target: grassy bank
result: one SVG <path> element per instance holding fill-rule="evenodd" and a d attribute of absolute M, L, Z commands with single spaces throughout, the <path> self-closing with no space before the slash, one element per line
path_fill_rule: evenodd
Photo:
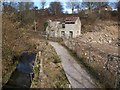
<path fill-rule="evenodd" d="M 86 58 L 82 57 L 78 57 L 76 53 L 68 48 L 67 45 L 66 47 L 62 41 L 60 44 L 65 47 L 68 51 L 75 59 L 82 67 L 86 69 L 86 70 L 90 75 L 96 83 L 96 85 L 97 85 L 102 88 L 108 88 L 109 87 L 110 88 L 109 84 L 105 83 L 102 77 L 100 79 L 98 72 L 94 69 L 96 68 L 94 68 L 86 62 L 88 61 Z"/>
<path fill-rule="evenodd" d="M 48 42 L 44 40 L 40 40 L 39 38 L 38 43 L 40 45 L 38 49 L 38 51 L 41 51 L 41 54 L 36 61 L 34 68 L 34 73 L 35 73 L 34 77 L 35 76 L 33 80 L 32 85 L 31 87 L 34 88 L 68 88 L 69 86 L 69 82 L 66 76 L 62 66 L 61 63 L 61 61 L 59 57 L 52 46 L 47 43 Z M 42 65 L 43 64 L 42 72 L 40 72 L 41 68 L 40 63 L 41 65 L 41 60 L 43 61 Z"/>

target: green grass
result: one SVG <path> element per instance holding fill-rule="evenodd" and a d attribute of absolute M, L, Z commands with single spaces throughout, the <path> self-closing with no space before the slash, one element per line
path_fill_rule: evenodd
<path fill-rule="evenodd" d="M 59 73 L 55 75 L 54 79 L 53 77 L 54 82 L 57 82 L 54 84 L 54 88 L 68 88 L 68 86 L 66 86 L 70 83 L 69 82 L 67 78 L 63 69 L 61 68 Z"/>
<path fill-rule="evenodd" d="M 39 72 L 39 67 L 34 66 L 36 67 L 34 67 L 34 72 L 37 73 Z"/>
<path fill-rule="evenodd" d="M 55 37 L 57 38 L 49 37 L 48 40 L 55 42 L 62 42 L 63 40 L 64 39 L 57 37 L 59 38 Z"/>
<path fill-rule="evenodd" d="M 43 60 L 43 76 L 42 74 L 40 78 L 40 71 L 39 73 L 40 67 L 36 65 L 40 64 L 39 63 L 39 58 L 37 61 L 34 66 L 34 78 L 32 84 L 33 89 L 35 87 L 39 87 L 39 88 L 43 87 L 47 88 L 45 87 L 60 88 L 68 88 L 69 81 L 68 80 L 62 67 L 61 68 L 62 64 L 61 66 L 61 61 L 59 57 L 52 46 L 46 41 L 48 40 L 46 40 L 42 42 L 45 48 L 44 50 L 43 48 L 42 57 L 41 57 Z M 42 79 L 42 81 L 39 80 Z M 41 46 L 40 48 L 42 48 Z"/>
<path fill-rule="evenodd" d="M 60 63 L 61 63 L 61 61 L 59 57 L 59 56 L 54 55 L 54 58 L 53 63 L 57 63 L 55 64 Z"/>

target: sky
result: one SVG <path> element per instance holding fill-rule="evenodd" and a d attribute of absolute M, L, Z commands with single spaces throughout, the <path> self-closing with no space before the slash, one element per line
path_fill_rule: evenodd
<path fill-rule="evenodd" d="M 66 7 L 66 2 L 68 2 L 69 0 L 59 0 L 62 4 L 63 5 L 64 11 L 63 12 L 66 12 L 67 11 L 68 13 L 72 13 L 72 10 L 69 8 Z M 40 8 L 40 0 L 32 0 L 34 2 L 35 6 L 37 6 L 38 8 Z M 58 0 L 50 0 L 48 1 L 46 0 L 46 5 L 45 8 L 49 7 L 50 2 L 53 2 L 53 1 L 58 1 Z M 109 0 L 109 2 L 116 2 L 120 0 Z M 105 1 L 105 0 L 93 0 L 93 1 Z M 81 2 L 82 0 L 77 0 Z M 114 9 L 114 6 L 112 5 L 112 7 Z M 85 0 L 85 1 L 89 1 L 89 0 Z M 41 1 L 44 1 L 44 0 L 41 0 Z M 75 0 L 72 1 L 75 1 Z M 92 1 L 92 0 L 91 0 Z"/>
<path fill-rule="evenodd" d="M 63 6 L 64 10 L 64 12 L 67 11 L 70 13 L 71 13 L 71 9 L 66 8 L 66 6 L 65 2 L 61 2 Z M 40 8 L 40 2 L 34 2 L 35 6 L 38 6 L 36 7 Z M 45 8 L 48 8 L 50 3 L 51 2 L 47 2 Z M 52 1 L 54 0 L 50 0 Z M 60 1 L 61 0 L 59 0 L 59 1 Z"/>
<path fill-rule="evenodd" d="M 72 10 L 70 8 L 66 7 L 66 2 L 69 2 L 70 0 L 3 0 L 1 1 L 5 1 L 18 2 L 18 1 L 25 2 L 34 2 L 35 6 L 38 6 L 36 7 L 40 8 L 40 2 L 45 1 L 46 1 L 46 5 L 45 8 L 49 7 L 50 2 L 58 1 L 62 3 L 64 9 L 63 12 L 67 12 L 66 11 L 69 13 L 72 13 Z M 116 2 L 120 1 L 120 0 L 72 0 L 71 1 L 75 1 L 82 2 L 83 1 L 88 2 L 92 1 L 90 2 L 103 2 L 107 1 L 112 2 Z M 111 7 L 114 9 L 114 6 Z"/>

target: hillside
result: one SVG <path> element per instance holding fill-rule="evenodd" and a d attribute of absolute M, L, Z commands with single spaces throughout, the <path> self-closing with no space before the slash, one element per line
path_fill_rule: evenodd
<path fill-rule="evenodd" d="M 66 46 L 71 50 L 80 58 L 80 62 L 83 62 L 85 65 L 93 75 L 95 77 L 100 80 L 100 82 L 104 84 L 106 88 L 107 87 L 114 87 L 115 80 L 116 74 L 114 74 L 116 71 L 118 64 L 119 66 L 119 62 L 117 63 L 118 58 L 119 54 L 118 52 L 119 44 L 118 29 L 118 22 L 112 21 L 103 21 L 99 20 L 94 23 L 94 26 L 91 26 L 91 30 L 90 31 L 85 33 L 85 32 L 80 36 L 76 38 L 72 39 L 69 39 L 64 41 L 65 45 Z M 90 26 L 86 25 L 87 26 L 83 29 L 82 30 L 90 29 Z"/>
<path fill-rule="evenodd" d="M 37 53 L 42 50 L 42 56 L 43 57 L 39 57 L 38 61 L 36 63 L 35 68 L 34 74 L 35 72 L 35 76 L 32 83 L 31 87 L 34 88 L 44 88 L 42 87 L 48 88 L 55 87 L 53 88 L 62 87 L 66 87 L 66 89 L 69 85 L 69 83 L 64 72 L 63 68 L 62 68 L 60 60 L 55 51 L 49 44 L 48 45 L 45 39 L 40 33 L 41 32 L 36 32 L 32 30 L 33 23 L 27 24 L 25 26 L 21 26 L 19 21 L 17 21 L 16 17 L 17 17 L 15 13 L 11 13 L 5 12 L 3 15 L 2 20 L 3 18 L 3 24 L 2 28 L 3 32 L 2 35 L 3 39 L 2 48 L 2 85 L 5 85 L 8 81 L 12 73 L 15 70 L 16 66 L 19 62 L 19 57 L 22 53 L 26 51 L 33 52 Z M 44 69 L 43 67 L 44 76 L 39 76 L 38 75 L 41 69 L 42 68 L 38 67 L 36 67 L 40 65 L 39 63 L 41 59 L 41 58 L 45 61 L 43 61 Z M 39 46 L 39 48 L 36 47 Z M 41 75 L 41 73 L 39 74 Z M 36 69 L 37 68 L 37 71 Z"/>
<path fill-rule="evenodd" d="M 16 63 L 17 65 L 19 55 L 25 50 L 32 50 L 33 46 L 30 45 L 28 41 L 27 43 L 28 37 L 27 39 L 26 30 L 28 29 L 24 28 L 21 28 L 19 24 L 19 22 L 14 19 L 17 16 L 14 14 L 4 13 L 2 17 L 2 32 L 3 30 L 2 35 L 2 58 L 3 56 L 2 61 L 2 73 L 3 79 L 2 83 L 5 84 L 8 79 L 9 79 L 10 75 L 15 68 Z"/>
<path fill-rule="evenodd" d="M 83 28 L 83 33 L 85 29 L 90 29 L 90 32 L 85 33 L 83 34 L 79 37 L 78 38 L 82 41 L 86 43 L 88 42 L 92 43 L 107 44 L 115 46 L 117 46 L 118 36 L 118 22 L 116 21 L 105 21 L 100 20 L 96 21 L 94 25 L 89 28 L 89 27 L 87 24 L 84 30 Z"/>
<path fill-rule="evenodd" d="M 64 5 L 58 5 L 56 1 L 50 3 L 49 8 L 44 8 L 39 8 L 35 6 L 35 2 L 2 2 L 0 6 L 3 6 L 2 15 L 2 85 L 6 87 L 9 86 L 14 87 L 40 88 L 75 88 L 75 87 L 79 88 L 84 87 L 84 88 L 98 86 L 105 88 L 112 88 L 116 86 L 120 87 L 119 83 L 120 79 L 120 68 L 119 55 L 118 51 L 120 44 L 120 39 L 118 34 L 119 32 L 118 26 L 119 26 L 118 22 L 118 18 L 119 11 L 107 11 L 105 6 L 105 10 L 101 11 L 100 12 L 91 8 L 91 10 L 80 10 L 76 13 L 70 14 L 64 14 L 63 9 Z M 61 34 L 60 38 L 51 37 L 49 38 L 50 33 L 46 33 L 46 27 L 50 24 L 46 21 L 50 19 L 54 20 L 55 19 L 65 18 L 67 17 L 79 17 L 78 22 L 73 20 L 67 19 L 68 23 L 63 22 L 58 24 L 63 25 L 63 30 L 59 32 Z M 34 60 L 29 60 L 29 55 L 25 59 L 20 55 L 25 52 L 30 52 L 34 53 Z M 51 36 L 55 36 L 56 28 L 53 30 L 50 26 L 51 30 Z M 67 35 L 66 31 L 69 33 L 70 38 L 61 38 L 65 35 Z M 79 36 L 73 39 L 73 33 L 77 33 Z M 68 26 L 68 32 L 66 29 L 66 24 L 70 24 Z M 75 22 L 78 23 L 76 27 L 71 25 L 71 24 L 76 25 Z M 78 28 L 80 23 L 81 31 L 80 28 L 76 29 L 78 25 Z M 79 9 L 82 7 L 75 6 Z M 47 2 L 41 3 L 41 5 L 46 3 Z M 82 32 L 81 36 L 79 32 Z M 54 40 L 55 42 L 50 43 Z M 26 82 L 30 85 L 25 84 Z M 53 27 L 57 25 L 56 23 Z M 14 75 L 13 73 L 17 71 Z M 65 47 L 61 46 L 64 45 Z M 30 71 L 31 72 L 25 72 Z M 87 3 L 90 4 L 92 3 Z M 62 35 L 63 32 L 63 36 Z"/>

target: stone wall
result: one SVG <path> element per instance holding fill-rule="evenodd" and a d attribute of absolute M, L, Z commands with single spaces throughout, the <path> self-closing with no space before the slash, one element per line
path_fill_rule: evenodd
<path fill-rule="evenodd" d="M 50 37 L 62 37 L 62 36 L 61 32 L 64 31 L 65 33 L 65 37 L 68 38 L 70 37 L 70 31 L 74 32 L 73 33 L 72 37 L 74 38 L 80 35 L 81 35 L 81 23 L 80 19 L 77 19 L 75 23 L 76 24 L 65 24 L 65 28 L 62 28 L 62 24 L 64 24 L 58 21 L 49 21 L 48 23 L 48 27 L 46 28 L 46 32 L 49 36 Z"/>

